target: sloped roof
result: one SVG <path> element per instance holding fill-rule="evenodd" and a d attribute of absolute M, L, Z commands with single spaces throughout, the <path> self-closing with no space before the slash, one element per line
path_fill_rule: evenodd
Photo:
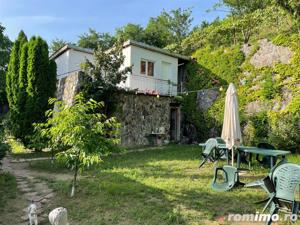
<path fill-rule="evenodd" d="M 138 47 L 152 51 L 156 52 L 173 57 L 185 60 L 189 60 L 191 59 L 190 57 L 175 53 L 173 53 L 167 50 L 149 45 L 141 42 L 138 42 L 133 40 L 129 40 L 125 42 L 124 41 L 123 47 L 125 48 L 129 46 L 134 46 Z M 74 49 L 74 50 L 90 54 L 93 54 L 93 50 L 91 49 L 79 47 L 75 45 L 71 44 L 66 44 L 65 46 L 53 53 L 50 57 L 50 59 L 55 59 L 66 51 L 70 49 Z"/>

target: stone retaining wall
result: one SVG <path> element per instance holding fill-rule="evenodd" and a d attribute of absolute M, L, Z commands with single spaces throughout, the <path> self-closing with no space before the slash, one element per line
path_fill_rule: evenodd
<path fill-rule="evenodd" d="M 126 147 L 143 146 L 151 144 L 149 136 L 152 132 L 158 132 L 159 127 L 164 127 L 165 135 L 164 139 L 167 143 L 170 138 L 169 136 L 170 124 L 170 108 L 171 98 L 167 97 L 160 97 L 148 95 L 131 93 L 123 93 L 119 95 L 119 103 L 116 116 L 121 125 L 121 145 Z M 79 86 L 80 76 L 76 72 L 66 77 L 59 80 L 57 85 L 57 98 L 64 101 L 66 104 L 70 105 L 74 102 L 74 97 L 79 90 Z"/>
<path fill-rule="evenodd" d="M 148 145 L 151 144 L 150 135 L 153 132 L 157 133 L 161 126 L 165 130 L 165 134 L 164 141 L 168 142 L 170 138 L 169 134 L 170 128 L 170 108 L 171 98 L 167 97 L 159 97 L 147 95 L 139 94 L 128 94 L 120 94 L 120 102 L 118 111 L 116 116 L 121 123 L 121 142 L 122 146 L 127 146 L 127 147 Z"/>

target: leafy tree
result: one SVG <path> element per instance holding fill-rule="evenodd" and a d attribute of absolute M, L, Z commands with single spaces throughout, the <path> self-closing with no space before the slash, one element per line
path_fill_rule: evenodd
<path fill-rule="evenodd" d="M 126 75 L 131 71 L 131 67 L 126 67 L 121 70 L 124 60 L 124 56 L 122 53 L 122 43 L 116 43 L 110 51 L 106 51 L 106 49 L 99 45 L 97 49 L 94 53 L 94 62 L 87 61 L 83 66 L 84 71 L 82 79 L 80 86 L 82 91 L 84 95 L 87 99 L 91 98 L 97 101 L 103 101 L 105 104 L 105 114 L 109 114 L 114 111 L 117 100 L 116 91 L 117 93 L 119 83 L 126 80 Z"/>
<path fill-rule="evenodd" d="M 6 89 L 5 74 L 6 76 L 7 66 L 9 61 L 9 57 L 12 44 L 12 43 L 6 35 L 4 34 L 5 28 L 0 24 L 0 68 L 0 107 L 5 104 L 7 103 L 6 94 L 5 87 Z"/>
<path fill-rule="evenodd" d="M 41 129 L 42 134 L 50 139 L 53 146 L 59 145 L 63 146 L 67 146 L 67 150 L 57 154 L 57 159 L 63 162 L 72 170 L 74 170 L 74 177 L 72 183 L 71 197 L 74 196 L 78 172 L 80 172 L 94 164 L 101 162 L 101 156 L 107 155 L 115 149 L 115 145 L 119 143 L 119 139 L 117 138 L 119 125 L 114 117 L 108 118 L 103 114 L 94 112 L 100 111 L 103 106 L 103 103 L 90 100 L 86 102 L 81 94 L 76 96 L 74 104 L 69 107 L 60 102 L 56 102 L 57 110 L 49 110 L 47 114 L 48 119 L 46 123 L 35 125 Z M 54 103 L 53 99 L 50 103 Z"/>
<path fill-rule="evenodd" d="M 79 36 L 79 39 L 77 43 L 80 47 L 92 49 L 94 49 L 94 50 L 98 48 L 98 46 L 101 46 L 101 48 L 106 49 L 106 50 L 112 47 L 115 42 L 115 38 L 113 37 L 108 33 L 99 33 L 95 30 L 90 28 L 88 33 L 85 33 Z"/>
<path fill-rule="evenodd" d="M 180 43 L 183 39 L 187 37 L 190 31 L 191 25 L 193 18 L 191 18 L 191 13 L 192 13 L 191 9 L 182 10 L 181 8 L 177 8 L 179 9 L 171 10 L 171 12 L 169 14 L 165 12 L 163 12 L 168 19 L 171 32 L 172 32 L 174 39 L 175 37 L 175 42 Z"/>
<path fill-rule="evenodd" d="M 277 4 L 284 8 L 285 9 L 291 14 L 296 17 L 299 17 L 300 15 L 300 5 L 298 0 L 275 0 Z"/>
<path fill-rule="evenodd" d="M 173 37 L 171 30 L 170 32 L 169 19 L 168 15 L 164 10 L 159 16 L 150 18 L 149 22 L 145 28 L 145 43 L 158 47 L 162 48 L 168 45 L 173 43 L 172 37 Z"/>
<path fill-rule="evenodd" d="M 52 40 L 50 46 L 50 53 L 52 54 L 67 44 L 68 44 L 68 42 L 62 39 L 61 39 L 55 38 L 57 39 Z"/>
<path fill-rule="evenodd" d="M 234 15 L 238 15 L 238 16 L 253 12 L 257 10 L 258 9 L 263 9 L 270 5 L 272 1 L 273 0 L 250 0 L 252 1 L 246 0 L 221 0 L 221 2 L 215 6 L 217 7 L 222 6 L 222 5 L 230 9 L 230 12 Z"/>
<path fill-rule="evenodd" d="M 124 26 L 120 28 L 116 29 L 116 38 L 119 40 L 125 41 L 130 39 L 133 40 L 137 41 L 144 42 L 145 38 L 145 35 L 143 27 L 140 27 L 142 26 L 135 24 L 129 23 Z"/>

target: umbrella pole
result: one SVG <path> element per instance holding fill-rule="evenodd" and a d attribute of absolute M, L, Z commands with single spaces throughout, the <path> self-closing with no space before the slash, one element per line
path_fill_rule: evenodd
<path fill-rule="evenodd" d="M 231 150 L 232 156 L 232 166 L 234 166 L 234 146 Z"/>

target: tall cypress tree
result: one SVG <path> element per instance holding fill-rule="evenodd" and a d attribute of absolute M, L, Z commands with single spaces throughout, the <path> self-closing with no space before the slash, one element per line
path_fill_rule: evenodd
<path fill-rule="evenodd" d="M 49 109 L 48 99 L 54 96 L 56 85 L 56 66 L 55 62 L 50 62 L 48 56 L 48 46 L 46 42 L 40 37 L 34 37 L 30 40 L 28 48 L 27 85 L 26 91 L 27 95 L 25 110 L 29 114 L 26 118 L 25 126 L 27 127 L 26 133 L 31 135 L 32 131 L 32 123 L 41 122 L 45 120 L 45 111 Z"/>
<path fill-rule="evenodd" d="M 24 32 L 20 30 L 20 32 L 17 39 L 14 44 L 11 52 L 10 59 L 8 66 L 8 71 L 6 75 L 6 87 L 7 99 L 9 104 L 10 112 L 10 118 L 12 130 L 13 134 L 17 129 L 18 131 L 17 120 L 17 111 L 16 102 L 17 102 L 19 86 L 18 85 L 19 76 L 20 60 L 22 46 L 27 42 L 27 38 Z"/>
<path fill-rule="evenodd" d="M 27 114 L 25 108 L 27 96 L 26 90 L 27 84 L 27 70 L 28 50 L 28 43 L 27 43 L 23 45 L 21 52 L 20 64 L 18 82 L 18 96 L 16 102 L 16 126 L 14 126 L 18 129 L 13 133 L 18 137 L 23 137 L 26 135 L 22 132 L 24 132 L 26 124 L 23 122 L 26 120 Z"/>

